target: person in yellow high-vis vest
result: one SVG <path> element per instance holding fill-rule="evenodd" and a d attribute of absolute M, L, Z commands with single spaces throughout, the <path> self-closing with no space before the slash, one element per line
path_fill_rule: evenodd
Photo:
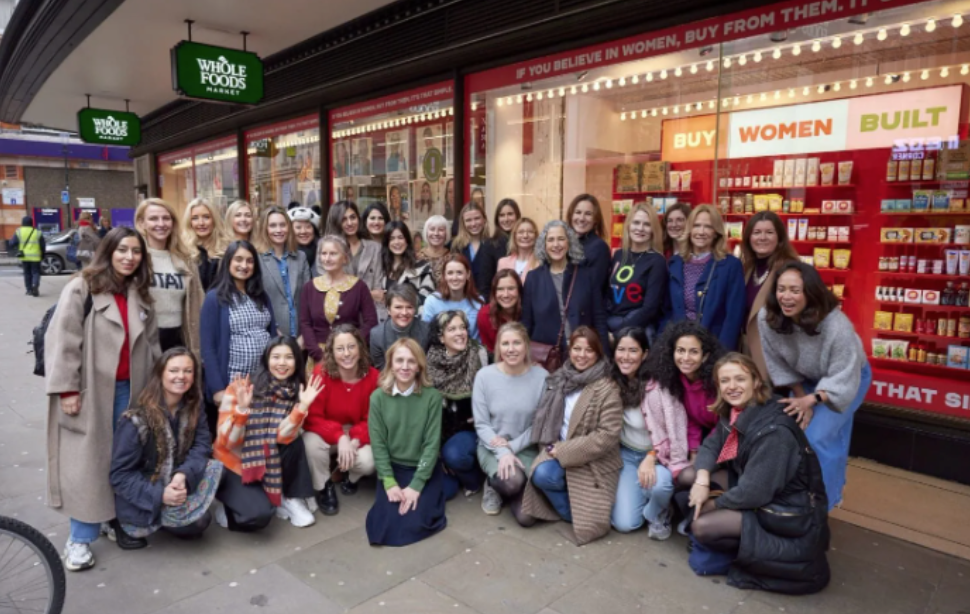
<path fill-rule="evenodd" d="M 45 250 L 45 243 L 42 233 L 33 226 L 33 219 L 29 216 L 23 216 L 22 221 L 22 226 L 17 229 L 10 244 L 9 251 L 16 253 L 18 258 L 21 262 L 23 269 L 26 294 L 30 296 L 39 296 L 39 291 L 41 263 Z"/>

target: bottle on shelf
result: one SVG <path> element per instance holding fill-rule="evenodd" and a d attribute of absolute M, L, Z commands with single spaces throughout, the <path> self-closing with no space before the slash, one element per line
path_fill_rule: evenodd
<path fill-rule="evenodd" d="M 940 304 L 944 306 L 955 306 L 956 296 L 956 292 L 954 288 L 954 284 L 952 281 L 948 281 L 944 289 L 941 294 Z"/>
<path fill-rule="evenodd" d="M 956 297 L 956 305 L 964 307 L 970 306 L 970 286 L 967 282 L 963 282 L 957 292 Z"/>

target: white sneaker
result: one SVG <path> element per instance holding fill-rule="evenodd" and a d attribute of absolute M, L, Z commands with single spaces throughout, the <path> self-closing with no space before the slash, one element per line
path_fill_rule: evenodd
<path fill-rule="evenodd" d="M 228 529 L 228 521 L 224 505 L 219 500 L 213 500 L 210 509 L 213 515 L 214 520 L 220 527 Z"/>
<path fill-rule="evenodd" d="M 684 518 L 678 523 L 677 528 L 678 533 L 683 536 L 688 537 L 689 535 L 687 531 L 687 527 L 688 519 Z"/>
<path fill-rule="evenodd" d="M 308 497 L 304 499 L 304 500 L 310 512 L 314 514 L 319 510 L 318 505 L 316 501 L 315 497 Z"/>
<path fill-rule="evenodd" d="M 295 499 L 282 497 L 281 505 L 276 510 L 277 517 L 284 519 L 289 519 L 292 525 L 301 528 L 310 526 L 315 523 L 315 516 L 310 512 L 304 499 Z"/>
<path fill-rule="evenodd" d="M 486 482 L 484 489 L 481 506 L 484 512 L 488 515 L 497 515 L 501 513 L 503 501 L 500 494 Z"/>
<path fill-rule="evenodd" d="M 100 528 L 100 534 L 103 535 L 113 542 L 117 541 L 116 533 L 109 523 L 103 521 Z"/>
<path fill-rule="evenodd" d="M 89 544 L 73 542 L 69 540 L 66 545 L 64 553 L 64 563 L 66 568 L 71 571 L 80 571 L 88 569 L 95 565 L 95 558 Z"/>
<path fill-rule="evenodd" d="M 672 533 L 671 526 L 671 513 L 668 507 L 659 514 L 657 521 L 653 522 L 648 522 L 648 538 L 659 541 L 664 541 L 670 538 Z"/>

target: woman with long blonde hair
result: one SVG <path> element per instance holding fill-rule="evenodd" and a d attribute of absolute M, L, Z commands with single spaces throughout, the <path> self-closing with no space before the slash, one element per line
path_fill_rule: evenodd
<path fill-rule="evenodd" d="M 491 283 L 496 270 L 497 260 L 493 244 L 490 240 L 489 226 L 484 208 L 473 202 L 469 202 L 462 210 L 457 236 L 451 242 L 451 252 L 463 255 L 471 265 L 471 271 L 476 287 L 482 294 L 482 299 L 487 299 L 491 288 Z"/>
<path fill-rule="evenodd" d="M 635 327 L 644 329 L 649 339 L 653 338 L 660 325 L 668 284 L 667 264 L 663 254 L 663 231 L 657 214 L 651 206 L 645 203 L 637 203 L 627 216 L 623 227 L 622 248 L 612 256 L 610 286 L 611 290 L 607 304 L 608 315 L 607 326 L 611 334 L 615 335 L 624 328 Z"/>
<path fill-rule="evenodd" d="M 181 232 L 183 241 L 197 266 L 203 290 L 207 291 L 212 285 L 227 244 L 222 215 L 207 199 L 197 198 L 190 201 L 183 214 Z"/>
<path fill-rule="evenodd" d="M 687 222 L 687 239 L 682 243 L 681 251 L 669 261 L 669 290 L 672 309 L 670 321 L 690 320 L 698 322 L 715 335 L 726 350 L 733 350 L 737 348 L 746 310 L 746 294 L 743 267 L 739 259 L 727 253 L 727 240 L 723 221 L 716 207 L 704 203 L 692 210 Z"/>
<path fill-rule="evenodd" d="M 225 229 L 226 243 L 238 240 L 252 241 L 253 232 L 255 228 L 256 212 L 254 207 L 248 202 L 244 200 L 235 200 L 227 209 L 225 217 Z"/>
<path fill-rule="evenodd" d="M 312 279 L 309 265 L 303 252 L 299 250 L 291 219 L 283 208 L 274 206 L 264 210 L 259 219 L 255 235 L 256 245 L 262 265 L 264 290 L 272 305 L 280 334 L 297 338 L 300 334 L 298 322 L 299 305 L 303 286 Z"/>
<path fill-rule="evenodd" d="M 508 247 L 508 255 L 504 255 L 498 261 L 496 270 L 514 269 L 524 284 L 529 272 L 537 268 L 542 264 L 535 254 L 536 243 L 539 233 L 538 227 L 532 219 L 523 217 L 517 220 L 512 227 L 509 234 Z"/>
<path fill-rule="evenodd" d="M 200 358 L 199 322 L 204 293 L 197 269 L 192 265 L 193 259 L 175 228 L 177 215 L 173 207 L 162 199 L 150 198 L 141 202 L 135 213 L 135 227 L 146 239 L 152 269 L 151 294 L 155 302 L 158 322 L 160 348 L 163 352 L 173 347 L 186 346 Z"/>

